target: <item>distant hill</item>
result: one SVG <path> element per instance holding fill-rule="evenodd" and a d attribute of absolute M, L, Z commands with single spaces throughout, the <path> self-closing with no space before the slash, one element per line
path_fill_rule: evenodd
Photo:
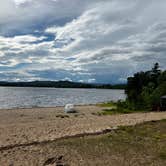
<path fill-rule="evenodd" d="M 6 86 L 10 87 L 8 86 L 15 87 L 42 87 L 63 88 L 90 88 L 107 89 L 125 89 L 126 85 L 124 84 L 113 85 L 109 84 L 98 84 L 82 83 L 66 81 L 34 81 L 32 82 L 0 82 L 0 86 Z"/>

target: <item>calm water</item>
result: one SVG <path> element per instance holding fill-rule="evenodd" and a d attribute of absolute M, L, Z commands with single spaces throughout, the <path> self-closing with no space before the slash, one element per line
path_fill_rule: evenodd
<path fill-rule="evenodd" d="M 120 99 L 125 99 L 125 95 L 123 90 L 115 90 L 95 89 L 67 89 L 47 88 L 31 88 L 5 87 L 0 87 L 0 108 L 10 109 L 11 108 L 22 108 L 41 107 L 45 107 L 62 106 L 69 103 L 78 104 L 94 104 L 99 102 L 110 101 L 116 101 Z"/>

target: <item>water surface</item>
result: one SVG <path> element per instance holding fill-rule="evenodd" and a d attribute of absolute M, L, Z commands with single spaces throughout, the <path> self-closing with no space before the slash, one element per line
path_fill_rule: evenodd
<path fill-rule="evenodd" d="M 0 87 L 0 109 L 22 108 L 42 107 L 46 107 L 63 106 L 66 104 L 71 103 L 79 105 L 84 104 L 94 104 L 100 102 L 111 101 L 124 100 L 125 98 L 124 90 L 117 90 L 97 89 L 79 89 L 51 88 L 46 88 L 18 87 Z"/>

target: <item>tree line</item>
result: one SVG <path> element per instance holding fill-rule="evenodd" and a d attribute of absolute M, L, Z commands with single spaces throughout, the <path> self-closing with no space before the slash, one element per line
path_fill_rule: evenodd
<path fill-rule="evenodd" d="M 166 95 L 166 71 L 161 71 L 160 68 L 159 63 L 155 63 L 152 69 L 148 71 L 142 72 L 144 71 L 139 72 L 134 74 L 134 76 L 128 78 L 127 81 L 126 91 L 125 91 L 127 95 L 126 105 L 132 109 L 140 109 L 157 110 L 160 106 L 160 100 L 161 96 Z"/>
<path fill-rule="evenodd" d="M 19 87 L 41 87 L 58 88 L 89 88 L 106 89 L 125 89 L 126 85 L 124 84 L 110 85 L 112 84 L 97 84 L 83 83 L 67 81 L 34 81 L 32 82 L 0 82 L 0 86 L 4 86 Z"/>

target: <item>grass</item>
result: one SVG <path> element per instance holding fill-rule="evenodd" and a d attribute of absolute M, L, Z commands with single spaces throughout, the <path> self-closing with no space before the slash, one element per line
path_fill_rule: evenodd
<path fill-rule="evenodd" d="M 109 165 L 120 166 L 125 165 L 123 166 L 134 165 L 138 166 L 141 165 L 151 165 L 162 166 L 166 165 L 166 120 L 161 121 L 157 121 L 145 123 L 141 125 L 122 127 L 121 125 L 118 130 L 116 130 L 111 133 L 105 135 L 95 136 L 89 136 L 77 138 L 73 138 L 62 140 L 58 142 L 53 143 L 52 147 L 56 148 L 58 147 L 62 147 L 67 150 L 68 154 L 73 154 L 76 156 L 72 156 L 77 160 L 74 162 L 78 162 L 80 158 L 83 165 Z"/>
<path fill-rule="evenodd" d="M 164 159 L 162 160 L 166 160 L 166 149 L 165 149 L 161 150 L 161 152 L 159 154 L 159 158 Z"/>
<path fill-rule="evenodd" d="M 102 103 L 98 104 L 98 106 L 103 107 L 109 107 L 116 108 L 117 106 L 117 104 L 113 102 L 105 102 L 107 103 Z"/>
<path fill-rule="evenodd" d="M 100 114 L 104 115 L 108 115 L 121 114 L 126 114 L 140 112 L 147 112 L 143 110 L 134 110 L 119 108 L 115 109 L 103 109 L 103 112 Z"/>
<path fill-rule="evenodd" d="M 126 109 L 104 109 L 102 113 L 104 115 L 108 115 L 119 114 L 123 114 L 132 113 L 133 111 Z"/>
<path fill-rule="evenodd" d="M 124 102 L 118 101 L 120 102 L 115 103 L 117 102 L 110 102 L 98 104 L 98 106 L 102 107 L 104 108 L 102 112 L 100 114 L 100 112 L 95 115 L 99 115 L 98 116 L 104 115 L 108 115 L 121 114 L 125 114 L 139 112 L 147 112 L 144 110 L 136 110 L 128 108 L 127 104 L 128 103 Z"/>

